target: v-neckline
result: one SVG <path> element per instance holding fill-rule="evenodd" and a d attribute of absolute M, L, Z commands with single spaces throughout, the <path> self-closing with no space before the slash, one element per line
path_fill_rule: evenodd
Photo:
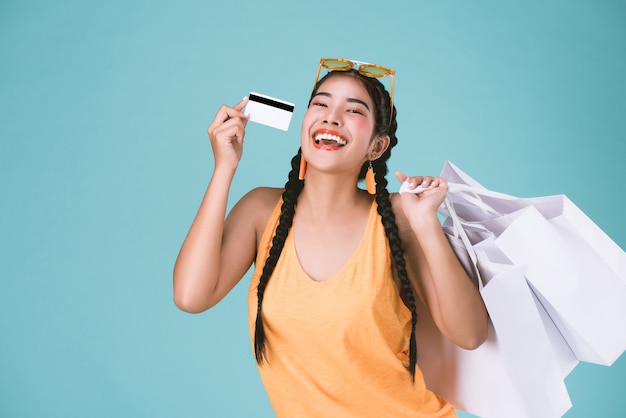
<path fill-rule="evenodd" d="M 334 278 L 338 276 L 352 264 L 353 264 L 359 252 L 361 252 L 363 246 L 367 244 L 366 234 L 372 227 L 376 219 L 377 212 L 376 207 L 376 201 L 373 200 L 369 210 L 368 218 L 362 231 L 357 245 L 344 264 L 326 278 L 318 280 L 312 277 L 303 267 L 298 256 L 295 240 L 295 232 L 293 226 L 288 235 L 286 245 L 293 259 L 294 263 L 301 274 L 302 278 L 311 283 L 320 285 L 325 283 L 334 282 Z"/>

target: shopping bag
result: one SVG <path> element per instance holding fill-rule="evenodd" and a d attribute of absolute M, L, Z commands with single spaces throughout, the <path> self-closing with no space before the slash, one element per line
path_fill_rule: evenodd
<path fill-rule="evenodd" d="M 552 225 L 536 208 L 532 206 L 523 210 L 520 214 L 495 241 L 498 248 L 503 251 L 514 264 L 524 267 L 525 274 L 532 289 L 578 359 L 582 361 L 610 366 L 626 349 L 626 283 L 592 247 L 571 230 L 567 234 Z"/>
<path fill-rule="evenodd" d="M 465 228 L 482 229 L 483 233 L 492 233 L 497 237 L 495 243 L 515 265 L 524 266 L 524 270 L 533 291 L 564 339 L 579 360 L 610 366 L 626 349 L 626 256 L 622 249 L 612 240 L 564 195 L 549 196 L 536 198 L 520 198 L 488 190 L 447 161 L 441 175 L 460 183 L 450 183 L 449 198 Z"/>
<path fill-rule="evenodd" d="M 565 195 L 558 195 L 534 198 L 530 200 L 532 204 L 567 240 L 581 241 L 587 244 L 586 249 L 593 252 L 595 256 L 599 256 L 620 280 L 626 283 L 626 257 L 624 251 L 581 210 Z"/>
<path fill-rule="evenodd" d="M 464 222 L 453 212 L 453 216 L 456 220 L 456 228 L 452 227 L 450 215 L 444 223 L 443 228 L 453 249 L 461 263 L 470 276 L 476 275 L 472 262 L 472 257 L 465 249 L 471 247 L 485 256 L 489 255 L 489 262 L 481 265 L 483 272 L 482 277 L 484 282 L 488 283 L 490 278 L 498 271 L 492 267 L 506 265 L 512 269 L 512 261 L 496 246 L 493 230 L 497 230 L 499 226 L 506 223 L 510 224 L 515 217 L 515 213 L 503 216 L 491 225 L 486 222 L 487 226 L 480 223 Z M 565 379 L 578 363 L 578 361 L 570 347 L 544 307 L 533 292 L 535 303 L 550 341 L 556 367 L 560 378 Z M 466 241 L 465 243 L 460 243 L 461 240 L 456 230 L 461 228 Z M 509 218 L 505 223 L 502 218 Z M 473 261 L 476 262 L 476 256 L 474 256 Z M 443 212 L 448 214 L 448 209 Z"/>
<path fill-rule="evenodd" d="M 464 266 L 477 283 L 491 319 L 488 338 L 481 346 L 474 350 L 465 350 L 449 342 L 438 330 L 425 308 L 420 306 L 417 332 L 418 352 L 418 361 L 428 387 L 448 400 L 457 408 L 485 418 L 516 417 L 549 418 L 562 416 L 571 404 L 563 379 L 563 371 L 558 368 L 552 344 L 535 298 L 528 286 L 522 269 L 513 266 L 495 245 L 494 237 L 487 238 L 476 244 L 471 244 L 464 230 L 448 225 L 445 229 L 451 245 Z M 480 237 L 480 230 L 473 230 L 474 238 Z"/>

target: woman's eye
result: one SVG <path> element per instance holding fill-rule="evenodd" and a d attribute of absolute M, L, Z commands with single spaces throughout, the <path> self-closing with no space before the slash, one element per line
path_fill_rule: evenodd
<path fill-rule="evenodd" d="M 361 110 L 359 109 L 349 109 L 347 110 L 349 113 L 353 113 L 362 115 L 366 114 Z"/>
<path fill-rule="evenodd" d="M 327 107 L 326 103 L 320 102 L 312 102 L 311 105 L 312 106 Z"/>

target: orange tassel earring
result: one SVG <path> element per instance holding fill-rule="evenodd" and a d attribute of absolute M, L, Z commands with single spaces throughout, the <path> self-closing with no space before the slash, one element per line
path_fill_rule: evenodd
<path fill-rule="evenodd" d="M 307 166 L 307 163 L 303 155 L 301 155 L 301 159 L 300 164 L 299 173 L 298 177 L 300 181 L 304 180 Z"/>
<path fill-rule="evenodd" d="M 376 189 L 375 174 L 372 165 L 371 161 L 369 161 L 369 166 L 366 172 L 365 179 L 366 190 L 367 190 L 369 194 L 374 195 L 376 194 Z"/>

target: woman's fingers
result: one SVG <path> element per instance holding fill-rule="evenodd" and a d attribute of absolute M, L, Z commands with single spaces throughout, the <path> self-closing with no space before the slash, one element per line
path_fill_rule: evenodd
<path fill-rule="evenodd" d="M 430 188 L 431 189 L 437 188 L 443 185 L 447 186 L 446 180 L 440 177 L 430 176 L 407 176 L 400 171 L 396 171 L 395 175 L 398 180 L 402 183 L 407 182 L 409 190 L 415 190 L 419 186 L 424 189 Z"/>
<path fill-rule="evenodd" d="M 248 102 L 248 98 L 244 97 L 243 99 L 233 106 L 224 105 L 219 108 L 212 122 L 207 129 L 217 166 L 223 167 L 236 168 L 242 155 L 243 145 L 248 116 L 242 111 Z"/>
<path fill-rule="evenodd" d="M 227 123 L 233 119 L 237 119 L 243 122 L 243 127 L 245 127 L 248 119 L 248 115 L 241 111 L 248 102 L 248 97 L 244 97 L 243 99 L 232 107 L 226 105 L 222 105 L 219 109 L 214 119 L 210 125 L 208 129 L 209 136 L 213 137 L 213 133 L 219 129 L 219 127 Z"/>
<path fill-rule="evenodd" d="M 432 187 L 433 185 L 433 181 L 434 177 L 430 176 L 424 176 L 422 180 L 421 185 L 426 188 L 428 187 Z"/>
<path fill-rule="evenodd" d="M 248 96 L 245 96 L 242 100 L 232 107 L 235 109 L 235 110 L 240 111 L 246 106 L 249 100 Z"/>
<path fill-rule="evenodd" d="M 422 184 L 422 183 L 425 178 L 424 176 L 407 176 L 401 172 L 400 171 L 396 171 L 395 175 L 398 180 L 402 183 L 408 182 L 409 190 L 413 190 L 417 187 Z"/>

